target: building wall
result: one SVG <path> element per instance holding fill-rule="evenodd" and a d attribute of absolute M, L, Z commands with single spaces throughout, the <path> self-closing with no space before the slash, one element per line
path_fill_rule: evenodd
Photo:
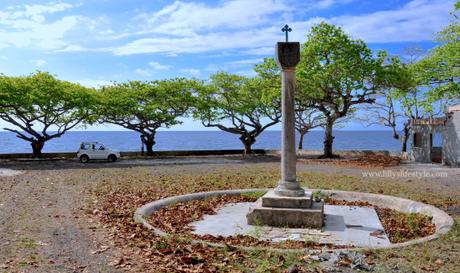
<path fill-rule="evenodd" d="M 431 128 L 428 126 L 414 126 L 413 131 L 411 135 L 411 157 L 414 161 L 424 163 L 431 163 L 431 151 L 430 140 Z M 415 133 L 420 134 L 420 143 L 418 147 L 414 145 L 414 135 Z"/>
<path fill-rule="evenodd" d="M 443 137 L 443 161 L 444 163 L 453 167 L 460 167 L 460 111 L 456 111 L 451 114 L 448 118 L 446 122 L 445 129 Z"/>
<path fill-rule="evenodd" d="M 445 140 L 445 130 L 444 126 L 438 125 L 415 125 L 412 127 L 411 142 L 411 159 L 414 161 L 424 163 L 432 163 L 432 157 L 431 134 L 440 133 L 442 134 L 443 144 Z M 420 134 L 420 144 L 418 148 L 414 144 L 414 133 Z M 443 153 L 443 151 L 437 150 L 434 152 Z"/>

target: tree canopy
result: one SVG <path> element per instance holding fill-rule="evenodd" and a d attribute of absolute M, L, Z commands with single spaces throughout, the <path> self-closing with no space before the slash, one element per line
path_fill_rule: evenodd
<path fill-rule="evenodd" d="M 335 122 L 339 119 L 345 117 L 354 106 L 365 103 L 374 103 L 375 95 L 386 86 L 394 84 L 399 76 L 396 65 L 392 65 L 391 59 L 382 50 L 375 55 L 362 40 L 355 40 L 346 35 L 340 27 L 323 23 L 321 23 L 311 28 L 307 42 L 302 45 L 301 54 L 301 61 L 297 68 L 297 75 L 298 89 L 301 95 L 314 102 L 315 107 L 323 113 L 325 121 L 324 157 L 333 157 L 332 144 L 334 139 L 332 130 Z"/>
<path fill-rule="evenodd" d="M 74 128 L 78 125 L 85 121 L 91 123 L 94 119 L 95 102 L 94 91 L 76 84 L 59 80 L 50 74 L 43 72 L 38 72 L 24 77 L 11 77 L 3 75 L 0 76 L 0 118 L 9 123 L 11 126 L 3 129 L 15 133 L 17 137 L 30 142 L 33 150 L 34 157 L 41 157 L 41 152 L 46 141 L 62 136 L 66 132 Z"/>
<path fill-rule="evenodd" d="M 440 44 L 432 49 L 427 57 L 421 60 L 414 65 L 414 69 L 417 71 L 416 76 L 420 84 L 428 88 L 426 103 L 426 107 L 429 108 L 430 104 L 441 99 L 456 99 L 460 98 L 460 23 L 459 16 L 455 15 L 460 9 L 460 1 L 457 1 L 454 7 L 450 24 L 437 34 L 436 41 Z"/>
<path fill-rule="evenodd" d="M 202 121 L 202 124 L 207 127 L 215 127 L 226 132 L 240 135 L 240 139 L 245 148 L 245 153 L 251 153 L 251 146 L 255 143 L 257 136 L 261 134 L 267 128 L 279 122 L 280 118 L 280 111 L 279 107 L 280 99 L 280 90 L 273 88 L 272 82 L 260 77 L 249 78 L 224 72 L 220 72 L 210 76 L 210 84 L 203 84 L 202 87 L 197 89 L 197 103 L 194 113 L 194 117 Z"/>
<path fill-rule="evenodd" d="M 151 82 L 132 81 L 125 83 L 120 83 L 103 87 L 100 94 L 99 121 L 115 124 L 140 133 L 141 140 L 146 146 L 148 155 L 153 154 L 153 147 L 155 143 L 155 137 L 157 130 L 161 127 L 169 127 L 181 123 L 180 117 L 185 116 L 190 108 L 193 104 L 192 89 L 196 84 L 194 80 L 189 80 L 182 78 L 175 78 L 175 79 L 151 81 Z"/>

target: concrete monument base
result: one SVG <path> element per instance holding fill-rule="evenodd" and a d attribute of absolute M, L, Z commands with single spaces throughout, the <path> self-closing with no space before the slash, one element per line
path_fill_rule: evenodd
<path fill-rule="evenodd" d="M 282 196 L 277 194 L 275 190 L 269 190 L 265 195 L 261 197 L 263 207 L 289 208 L 311 208 L 312 204 L 312 192 L 305 192 L 302 188 L 302 192 L 305 194 L 303 196 L 293 197 Z"/>
<path fill-rule="evenodd" d="M 324 216 L 324 204 L 321 202 L 313 202 L 311 192 L 306 192 L 305 196 L 297 197 L 286 197 L 277 195 L 272 189 L 254 203 L 246 217 L 248 225 L 258 225 L 278 227 L 301 228 L 314 228 L 321 229 L 323 225 Z"/>

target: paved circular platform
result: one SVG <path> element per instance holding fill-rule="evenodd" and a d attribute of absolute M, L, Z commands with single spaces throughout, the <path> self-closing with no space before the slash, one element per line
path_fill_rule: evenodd
<path fill-rule="evenodd" d="M 218 209 L 214 215 L 205 215 L 201 220 L 194 222 L 189 225 L 193 230 L 192 233 L 200 235 L 211 234 L 209 235 L 228 237 L 228 236 L 245 235 L 251 236 L 263 241 L 279 242 L 288 240 L 301 241 L 310 241 L 318 243 L 331 244 L 344 246 L 367 247 L 377 247 L 390 246 L 391 244 L 385 232 L 377 214 L 373 207 L 339 206 L 325 205 L 324 210 L 325 218 L 323 230 L 314 229 L 296 228 L 280 228 L 264 226 L 247 225 L 246 215 L 253 203 L 232 203 Z"/>
<path fill-rule="evenodd" d="M 436 232 L 429 236 L 408 241 L 403 243 L 389 244 L 383 242 L 379 244 L 375 243 L 352 247 L 350 249 L 389 248 L 401 247 L 409 245 L 421 243 L 438 238 L 439 236 L 448 232 L 453 225 L 454 221 L 447 213 L 433 206 L 407 199 L 384 195 L 367 193 L 329 190 L 322 190 L 324 194 L 332 195 L 334 199 L 350 201 L 363 201 L 380 207 L 384 207 L 408 213 L 412 212 L 424 214 L 432 217 L 432 220 L 436 227 Z M 141 223 L 157 235 L 162 236 L 167 236 L 167 233 L 151 225 L 147 218 L 156 211 L 179 202 L 186 202 L 194 200 L 202 200 L 207 198 L 225 195 L 239 195 L 245 193 L 265 192 L 269 189 L 244 189 L 242 190 L 231 190 L 204 192 L 175 196 L 151 202 L 137 209 L 134 216 L 135 221 Z M 329 216 L 330 220 L 339 221 L 335 223 L 330 222 L 329 227 L 333 229 L 334 225 L 342 228 L 336 228 L 336 234 L 344 231 L 343 225 L 347 228 L 353 228 L 353 223 L 345 221 L 345 214 L 343 211 L 335 216 Z M 270 250 L 284 252 L 309 251 L 309 249 L 277 249 L 269 248 Z M 213 243 L 201 240 L 195 240 L 195 242 L 206 243 L 213 246 L 220 247 L 225 247 L 224 244 Z M 371 231 L 366 229 L 363 223 L 359 223 L 356 230 L 360 228 L 366 232 Z M 341 237 L 336 237 L 340 243 L 344 240 L 348 240 L 344 233 Z M 240 247 L 244 249 L 262 249 L 259 247 Z M 334 209 L 329 210 L 329 215 L 334 215 Z M 335 210 L 339 213 L 341 209 L 351 209 L 346 207 Z M 367 228 L 372 229 L 377 226 L 370 226 Z M 316 191 L 316 189 L 305 189 L 311 191 Z M 335 230 L 330 230 L 332 235 Z"/>

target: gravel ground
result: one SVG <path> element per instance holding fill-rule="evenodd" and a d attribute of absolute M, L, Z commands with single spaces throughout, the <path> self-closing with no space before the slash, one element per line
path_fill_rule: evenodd
<path fill-rule="evenodd" d="M 76 161 L 0 161 L 0 272 L 119 272 L 113 267 L 120 254 L 105 236 L 104 228 L 95 223 L 85 210 L 86 204 L 91 201 L 87 190 L 93 181 L 80 181 L 77 173 L 91 170 L 101 174 L 115 168 L 128 168 L 141 165 L 153 173 L 174 172 L 179 168 L 181 172 L 204 173 L 227 167 L 253 164 L 258 166 L 272 168 L 279 165 L 277 157 L 255 156 L 244 159 L 239 156 L 211 156 L 204 157 L 167 158 L 151 160 L 122 160 L 115 163 L 97 162 L 82 164 Z M 420 179 L 443 185 L 447 189 L 460 190 L 460 170 L 434 165 L 404 164 L 387 170 L 396 172 L 400 170 L 442 172 L 447 172 L 447 177 L 428 177 L 418 178 L 394 177 L 401 180 L 415 183 Z M 325 164 L 306 164 L 298 163 L 298 170 L 305 172 L 335 173 L 353 176 L 362 176 L 366 169 L 332 166 Z M 458 213 L 458 208 L 453 208 L 454 212 Z M 369 181 L 377 180 L 380 178 L 373 178 Z"/>

